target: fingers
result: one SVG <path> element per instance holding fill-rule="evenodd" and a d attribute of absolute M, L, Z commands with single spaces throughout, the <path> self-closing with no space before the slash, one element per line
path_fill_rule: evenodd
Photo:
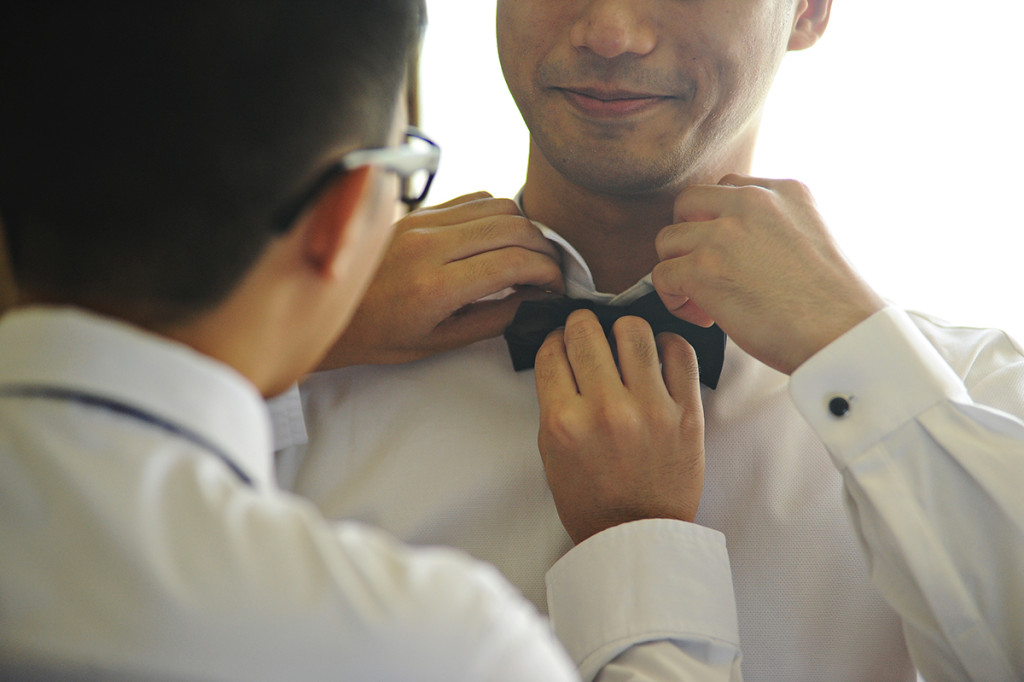
<path fill-rule="evenodd" d="M 583 310 L 572 313 L 564 331 L 553 332 L 544 343 L 536 363 L 536 379 L 541 412 L 538 446 L 558 514 L 569 536 L 577 543 L 612 526 L 644 518 L 673 518 L 693 522 L 703 489 L 703 419 L 693 351 L 681 338 L 666 333 L 653 340 L 649 325 L 639 318 L 623 317 L 612 328 L 619 348 L 622 380 L 612 358 L 612 352 L 594 313 Z M 658 370 L 658 347 L 664 349 L 664 374 Z"/>
<path fill-rule="evenodd" d="M 476 192 L 427 208 L 419 209 L 404 217 L 360 306 L 331 357 L 336 366 L 361 363 L 386 364 L 411 361 L 499 335 L 512 320 L 521 301 L 566 289 L 560 267 L 561 251 L 543 235 L 534 224 L 522 216 L 514 200 L 493 198 L 487 192 Z M 515 290 L 510 296 L 503 296 L 510 288 Z"/>
<path fill-rule="evenodd" d="M 449 208 L 454 206 L 479 200 L 493 198 L 493 195 L 486 191 L 479 191 L 459 196 L 442 203 L 422 208 L 418 211 L 425 211 Z"/>
<path fill-rule="evenodd" d="M 730 187 L 759 186 L 765 188 L 773 188 L 779 181 L 773 179 L 750 176 L 732 173 L 725 176 L 718 183 L 719 186 Z"/>
<path fill-rule="evenodd" d="M 517 205 L 509 199 L 495 199 L 483 192 L 458 198 L 434 208 L 420 210 L 403 219 L 404 227 L 396 237 L 382 268 L 384 278 L 388 272 L 405 283 L 405 291 L 415 307 L 439 314 L 430 330 L 452 315 L 477 301 L 496 295 L 512 287 L 532 286 L 543 291 L 563 293 L 564 285 L 560 264 L 561 252 L 533 223 L 521 216 Z M 506 325 L 498 325 L 496 320 L 505 316 L 502 311 L 507 305 L 486 317 L 486 327 L 499 334 Z M 448 331 L 463 328 L 464 324 L 452 324 Z"/>
<path fill-rule="evenodd" d="M 420 210 L 410 215 L 412 222 L 432 226 L 440 226 L 453 225 L 498 216 L 507 216 L 522 217 L 519 207 L 513 200 L 505 198 L 495 198 L 487 196 L 468 200 L 459 203 Z"/>
<path fill-rule="evenodd" d="M 696 281 L 700 280 L 699 273 L 704 272 L 690 258 L 690 253 L 680 256 L 672 256 L 656 265 L 652 272 L 652 282 L 667 310 L 680 319 L 702 327 L 709 327 L 715 322 L 714 318 L 693 301 L 690 297 L 698 294 Z"/>
<path fill-rule="evenodd" d="M 629 316 L 618 319 L 613 326 L 613 334 L 615 338 L 622 383 L 632 392 L 642 399 L 665 395 L 665 390 L 661 378 L 660 363 L 653 333 L 649 324 L 641 318 Z"/>
<path fill-rule="evenodd" d="M 436 226 L 456 224 L 465 221 L 494 214 L 521 215 L 519 208 L 512 199 L 495 199 L 487 192 L 481 191 L 470 194 L 460 196 L 438 205 L 420 208 L 406 216 L 405 221 L 418 226 L 423 225 Z"/>
<path fill-rule="evenodd" d="M 668 392 L 676 403 L 688 410 L 700 405 L 699 369 L 696 355 L 691 345 L 676 334 L 665 332 L 658 335 L 656 342 L 658 351 L 662 364 L 662 375 Z"/>
<path fill-rule="evenodd" d="M 674 217 L 677 222 L 708 222 L 736 212 L 741 204 L 750 199 L 762 200 L 769 195 L 777 193 L 787 194 L 797 192 L 809 195 L 808 191 L 801 183 L 791 180 L 779 180 L 734 174 L 724 176 L 717 185 L 693 185 L 688 187 L 678 196 L 674 205 Z"/>
<path fill-rule="evenodd" d="M 503 219 L 516 219 L 510 224 L 523 223 L 532 226 L 522 215 L 518 206 L 513 200 L 504 198 L 494 198 L 485 192 L 478 192 L 473 194 L 461 196 L 439 205 L 415 210 L 403 218 L 400 222 L 403 230 L 429 230 L 447 227 L 460 226 L 477 221 L 483 221 L 482 228 L 489 221 L 493 220 L 500 224 Z"/>
<path fill-rule="evenodd" d="M 463 301 L 475 301 L 514 286 L 533 286 L 543 291 L 564 293 L 564 279 L 558 262 L 545 255 L 517 246 L 512 246 L 493 251 L 484 252 L 473 258 L 460 260 L 445 266 L 444 277 L 450 287 L 457 292 Z"/>
<path fill-rule="evenodd" d="M 792 179 L 779 179 L 758 177 L 735 174 L 729 174 L 720 179 L 719 186 L 736 188 L 749 187 L 755 187 L 781 194 L 802 194 L 811 199 L 811 193 L 803 183 Z"/>
<path fill-rule="evenodd" d="M 450 261 L 468 258 L 487 252 L 509 247 L 520 247 L 548 257 L 557 263 L 561 262 L 561 252 L 531 221 L 519 215 L 493 214 L 483 217 L 464 221 L 453 235 L 452 249 L 448 252 Z"/>
<path fill-rule="evenodd" d="M 579 398 L 579 392 L 566 349 L 563 329 L 557 329 L 549 334 L 537 354 L 535 364 L 535 378 L 541 415 L 549 414 L 559 406 Z"/>
<path fill-rule="evenodd" d="M 885 305 L 881 298 L 857 275 L 836 246 L 808 188 L 796 181 L 728 175 L 717 185 L 694 185 L 681 192 L 673 209 L 677 223 L 663 229 L 655 244 L 661 261 L 653 270 L 652 281 L 666 305 L 675 316 L 697 324 L 706 324 L 713 317 L 739 346 L 762 362 L 788 374 L 818 350 Z"/>
<path fill-rule="evenodd" d="M 538 391 L 542 396 L 542 413 L 546 402 L 553 403 L 575 396 L 589 396 L 597 398 L 622 389 L 623 383 L 608 341 L 603 329 L 595 314 L 587 309 L 573 312 L 568 318 L 564 329 L 557 330 L 548 336 L 536 357 L 535 368 Z M 645 325 L 644 321 L 632 318 Z M 638 373 L 633 380 L 638 380 Z"/>
<path fill-rule="evenodd" d="M 665 332 L 655 338 L 649 325 L 641 318 L 625 317 L 617 321 L 613 329 L 616 339 L 619 363 L 623 384 L 641 402 L 654 405 L 657 400 L 669 397 L 677 404 L 687 410 L 699 408 L 701 403 L 698 365 L 696 355 L 691 345 L 678 335 Z"/>
<path fill-rule="evenodd" d="M 437 351 L 446 351 L 489 338 L 499 337 L 511 323 L 521 303 L 526 300 L 534 300 L 551 296 L 541 289 L 526 287 L 515 291 L 502 299 L 478 300 L 458 310 L 438 325 L 431 336 L 433 349 Z"/>
<path fill-rule="evenodd" d="M 469 195 L 452 201 L 445 208 L 425 209 L 404 219 L 405 226 L 396 240 L 395 250 L 399 255 L 397 259 L 429 272 L 433 267 L 453 266 L 441 278 L 448 292 L 457 295 L 446 297 L 457 301 L 456 309 L 471 301 L 494 294 L 512 286 L 532 285 L 549 291 L 562 292 L 564 288 L 560 266 L 561 252 L 532 222 L 521 216 L 515 203 L 509 199 L 471 198 L 479 195 Z M 446 292 L 430 292 L 443 297 Z"/>
<path fill-rule="evenodd" d="M 564 334 L 564 338 L 567 354 L 580 394 L 600 396 L 621 388 L 622 382 L 609 344 L 603 328 L 594 313 L 588 310 L 576 310 L 567 319 Z"/>
<path fill-rule="evenodd" d="M 660 335 L 656 342 L 649 324 L 641 318 L 629 316 L 618 319 L 613 326 L 618 358 L 617 364 L 602 327 L 592 312 L 580 309 L 569 316 L 565 329 L 549 336 L 537 357 L 536 365 L 545 378 L 538 378 L 538 387 L 557 380 L 564 390 L 562 397 L 572 394 L 596 396 L 613 394 L 624 388 L 640 401 L 655 400 L 677 395 L 692 403 L 694 390 L 699 393 L 696 357 L 690 345 L 676 335 Z"/>
<path fill-rule="evenodd" d="M 673 209 L 675 223 L 697 223 L 715 220 L 724 212 L 728 196 L 728 188 L 712 185 L 690 185 L 677 196 Z"/>
<path fill-rule="evenodd" d="M 667 309 L 675 316 L 699 326 L 707 327 L 714 323 L 714 318 L 692 299 L 700 300 L 707 306 L 707 290 L 710 282 L 715 281 L 727 285 L 731 276 L 730 260 L 734 261 L 733 252 L 740 248 L 749 248 L 749 232 L 752 227 L 749 216 L 763 215 L 768 206 L 779 201 L 774 191 L 780 188 L 789 191 L 801 187 L 798 183 L 737 175 L 727 175 L 716 185 L 692 185 L 682 192 L 676 200 L 673 214 L 678 223 L 666 227 L 657 235 L 655 247 L 661 262 L 653 270 L 652 281 Z"/>
<path fill-rule="evenodd" d="M 484 252 L 510 246 L 518 246 L 544 254 L 558 261 L 561 257 L 560 251 L 548 240 L 533 223 L 523 216 L 517 204 L 511 199 L 494 199 L 486 191 L 462 196 L 440 205 L 416 211 L 405 217 L 402 222 L 403 231 L 422 231 L 430 235 L 438 232 L 438 228 L 455 227 L 460 229 L 444 232 L 449 242 L 444 252 L 449 261 L 462 259 Z"/>
<path fill-rule="evenodd" d="M 668 309 L 678 318 L 704 328 L 708 328 L 715 324 L 715 320 L 711 315 L 706 312 L 691 299 L 688 299 L 677 307 Z"/>
<path fill-rule="evenodd" d="M 406 263 L 406 297 L 417 307 L 436 310 L 440 315 L 431 328 L 450 316 L 465 311 L 468 307 L 482 306 L 486 299 L 513 287 L 532 287 L 524 292 L 500 299 L 506 303 L 496 308 L 502 310 L 526 298 L 535 298 L 546 293 L 563 293 L 565 288 L 562 272 L 558 264 L 547 256 L 519 247 L 508 247 L 497 251 L 483 253 L 473 258 L 460 260 L 438 267 L 423 267 L 423 262 L 411 254 L 405 254 L 396 264 Z M 512 308 L 508 314 L 495 313 L 506 318 L 503 324 L 494 328 L 494 335 L 499 334 L 511 321 L 516 309 Z"/>

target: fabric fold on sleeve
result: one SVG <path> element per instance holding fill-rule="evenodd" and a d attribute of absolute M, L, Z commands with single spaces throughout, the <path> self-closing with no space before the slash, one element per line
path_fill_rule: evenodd
<path fill-rule="evenodd" d="M 698 525 L 667 519 L 650 519 L 623 524 L 599 533 L 573 548 L 548 571 L 547 578 L 549 611 L 554 629 L 578 667 L 584 680 L 592 680 L 608 662 L 633 645 L 671 639 L 691 651 L 699 651 L 713 661 L 738 661 L 740 656 L 737 613 L 725 538 L 721 533 Z"/>

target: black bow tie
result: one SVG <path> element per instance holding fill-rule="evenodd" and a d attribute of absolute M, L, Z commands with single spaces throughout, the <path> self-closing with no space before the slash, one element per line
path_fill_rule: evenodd
<path fill-rule="evenodd" d="M 610 334 L 613 323 L 622 316 L 633 315 L 646 319 L 655 334 L 665 331 L 676 333 L 688 341 L 696 351 L 701 382 L 712 389 L 716 388 L 723 366 L 726 336 L 717 325 L 705 328 L 678 319 L 667 310 L 655 291 L 625 306 L 612 306 L 579 299 L 559 298 L 521 302 L 513 321 L 504 333 L 515 371 L 533 368 L 536 355 L 547 335 L 556 328 L 563 326 L 572 311 L 583 308 L 594 311 L 606 333 Z"/>

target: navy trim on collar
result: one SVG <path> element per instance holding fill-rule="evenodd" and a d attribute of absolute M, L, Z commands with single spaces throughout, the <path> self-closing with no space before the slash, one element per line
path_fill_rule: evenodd
<path fill-rule="evenodd" d="M 134 407 L 109 399 L 76 391 L 54 387 L 14 385 L 4 387 L 0 385 L 0 396 L 68 401 L 102 409 L 135 419 L 157 427 L 173 435 L 183 438 L 215 455 L 246 485 L 253 486 L 252 480 L 231 458 L 228 454 L 202 436 L 190 430 Z"/>

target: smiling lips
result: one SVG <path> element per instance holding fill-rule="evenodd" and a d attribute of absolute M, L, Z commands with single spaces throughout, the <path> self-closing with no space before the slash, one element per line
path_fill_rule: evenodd
<path fill-rule="evenodd" d="M 614 90 L 578 89 L 561 88 L 560 90 L 571 104 L 583 113 L 591 117 L 602 118 L 624 118 L 647 110 L 672 98 L 665 96 Z"/>

